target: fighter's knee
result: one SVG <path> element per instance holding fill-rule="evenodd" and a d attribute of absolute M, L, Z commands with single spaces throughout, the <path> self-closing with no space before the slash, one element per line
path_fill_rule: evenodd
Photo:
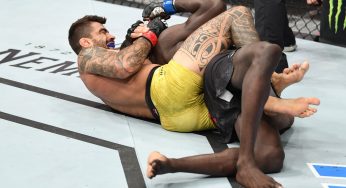
<path fill-rule="evenodd" d="M 278 148 L 274 148 L 267 150 L 259 157 L 258 161 L 261 168 L 265 173 L 276 173 L 281 171 L 283 167 L 284 157 L 285 159 L 285 154 L 282 148 L 280 147 Z"/>
<path fill-rule="evenodd" d="M 281 47 L 279 45 L 275 44 L 271 44 L 273 43 L 269 44 L 268 43 L 267 49 L 269 53 L 271 53 L 272 56 L 274 56 L 279 59 L 281 57 L 282 51 Z"/>
<path fill-rule="evenodd" d="M 281 56 L 282 52 L 281 48 L 278 45 L 263 41 L 256 43 L 253 49 L 256 49 L 254 50 L 255 56 L 255 58 L 259 58 L 263 60 L 259 62 L 265 62 L 265 66 L 266 65 L 270 67 L 276 67 L 277 64 Z"/>
<path fill-rule="evenodd" d="M 272 55 L 280 56 L 282 51 L 279 45 L 271 43 L 264 41 L 260 41 L 262 42 L 258 42 L 258 47 L 259 45 L 258 49 L 260 49 L 261 54 L 266 54 L 270 53 Z"/>
<path fill-rule="evenodd" d="M 270 158 L 268 159 L 271 159 L 271 164 L 269 166 L 270 168 L 268 169 L 272 172 L 270 173 L 276 173 L 281 171 L 283 167 L 283 166 L 285 155 L 284 151 L 281 149 L 279 149 L 275 151 L 271 154 L 270 153 Z"/>

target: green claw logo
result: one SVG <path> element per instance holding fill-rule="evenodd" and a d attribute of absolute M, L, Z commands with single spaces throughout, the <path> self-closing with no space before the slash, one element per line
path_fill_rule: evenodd
<path fill-rule="evenodd" d="M 338 28 L 339 22 L 339 20 L 342 9 L 344 9 L 343 11 L 345 12 L 346 6 L 343 4 L 345 4 L 345 0 L 336 0 L 336 8 L 334 2 L 334 0 L 329 0 L 329 12 L 328 19 L 329 23 L 329 27 L 332 31 L 332 24 L 333 14 L 335 19 L 334 26 L 334 31 L 336 34 L 339 30 L 339 26 Z M 345 30 L 346 26 L 346 14 L 345 14 L 344 19 L 343 26 L 342 30 Z M 334 13 L 334 9 L 336 9 L 336 13 Z"/>

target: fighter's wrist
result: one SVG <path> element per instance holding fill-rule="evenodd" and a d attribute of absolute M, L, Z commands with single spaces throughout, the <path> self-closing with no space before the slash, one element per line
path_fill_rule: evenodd
<path fill-rule="evenodd" d="M 152 47 L 155 47 L 158 41 L 158 39 L 155 33 L 151 31 L 150 31 L 143 33 L 142 36 L 143 37 L 149 41 L 151 43 Z"/>
<path fill-rule="evenodd" d="M 177 12 L 174 5 L 175 1 L 176 0 L 164 0 L 163 3 L 163 5 L 162 6 L 166 14 L 171 15 L 175 14 Z"/>

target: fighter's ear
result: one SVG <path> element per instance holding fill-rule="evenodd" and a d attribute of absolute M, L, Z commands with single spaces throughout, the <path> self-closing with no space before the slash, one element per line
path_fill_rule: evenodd
<path fill-rule="evenodd" d="M 88 48 L 92 46 L 93 44 L 91 39 L 87 38 L 82 38 L 79 40 L 79 44 L 84 48 Z"/>

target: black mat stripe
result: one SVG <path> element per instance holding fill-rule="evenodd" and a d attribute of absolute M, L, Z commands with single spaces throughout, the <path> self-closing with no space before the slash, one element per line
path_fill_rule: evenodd
<path fill-rule="evenodd" d="M 0 83 L 23 89 L 34 92 L 53 97 L 72 102 L 91 107 L 103 110 L 120 114 L 127 115 L 120 112 L 116 111 L 112 109 L 108 106 L 107 105 L 88 100 L 69 95 L 53 91 L 38 87 L 11 80 L 6 79 L 0 77 Z M 227 145 L 222 143 L 220 140 L 220 138 L 208 131 L 209 132 L 197 133 L 197 134 L 205 136 L 210 144 L 214 152 L 218 152 L 223 150 L 227 148 Z M 234 187 L 239 187 L 239 184 L 236 183 L 233 179 L 234 178 L 228 178 L 229 181 L 233 188 Z M 155 121 L 141 118 L 133 117 L 135 118 L 145 120 L 147 121 L 156 123 Z"/>
<path fill-rule="evenodd" d="M 118 144 L 97 138 L 75 132 L 64 129 L 35 121 L 24 118 L 6 113 L 0 111 L 0 118 L 9 121 L 13 122 L 27 126 L 45 131 L 59 135 L 71 138 L 85 142 L 93 144 L 110 149 L 117 150 L 119 153 L 126 179 L 129 188 L 141 188 L 146 187 L 145 184 L 134 148 Z"/>
<path fill-rule="evenodd" d="M 104 104 L 88 100 L 80 98 L 65 94 L 53 91 L 38 87 L 26 84 L 3 78 L 0 77 L 0 83 L 8 85 L 19 88 L 37 93 L 38 93 L 49 96 L 68 101 L 80 104 L 87 106 L 92 107 L 103 110 L 112 112 L 113 111 L 111 108 Z"/>
<path fill-rule="evenodd" d="M 196 134 L 202 135 L 207 137 L 207 139 L 212 148 L 214 152 L 215 153 L 220 152 L 228 148 L 227 144 L 224 144 L 223 142 L 223 138 L 218 134 L 211 131 L 204 131 L 202 132 L 197 132 Z M 227 177 L 228 180 L 231 185 L 232 188 L 242 188 L 242 186 L 236 182 L 234 178 L 232 177 Z"/>

